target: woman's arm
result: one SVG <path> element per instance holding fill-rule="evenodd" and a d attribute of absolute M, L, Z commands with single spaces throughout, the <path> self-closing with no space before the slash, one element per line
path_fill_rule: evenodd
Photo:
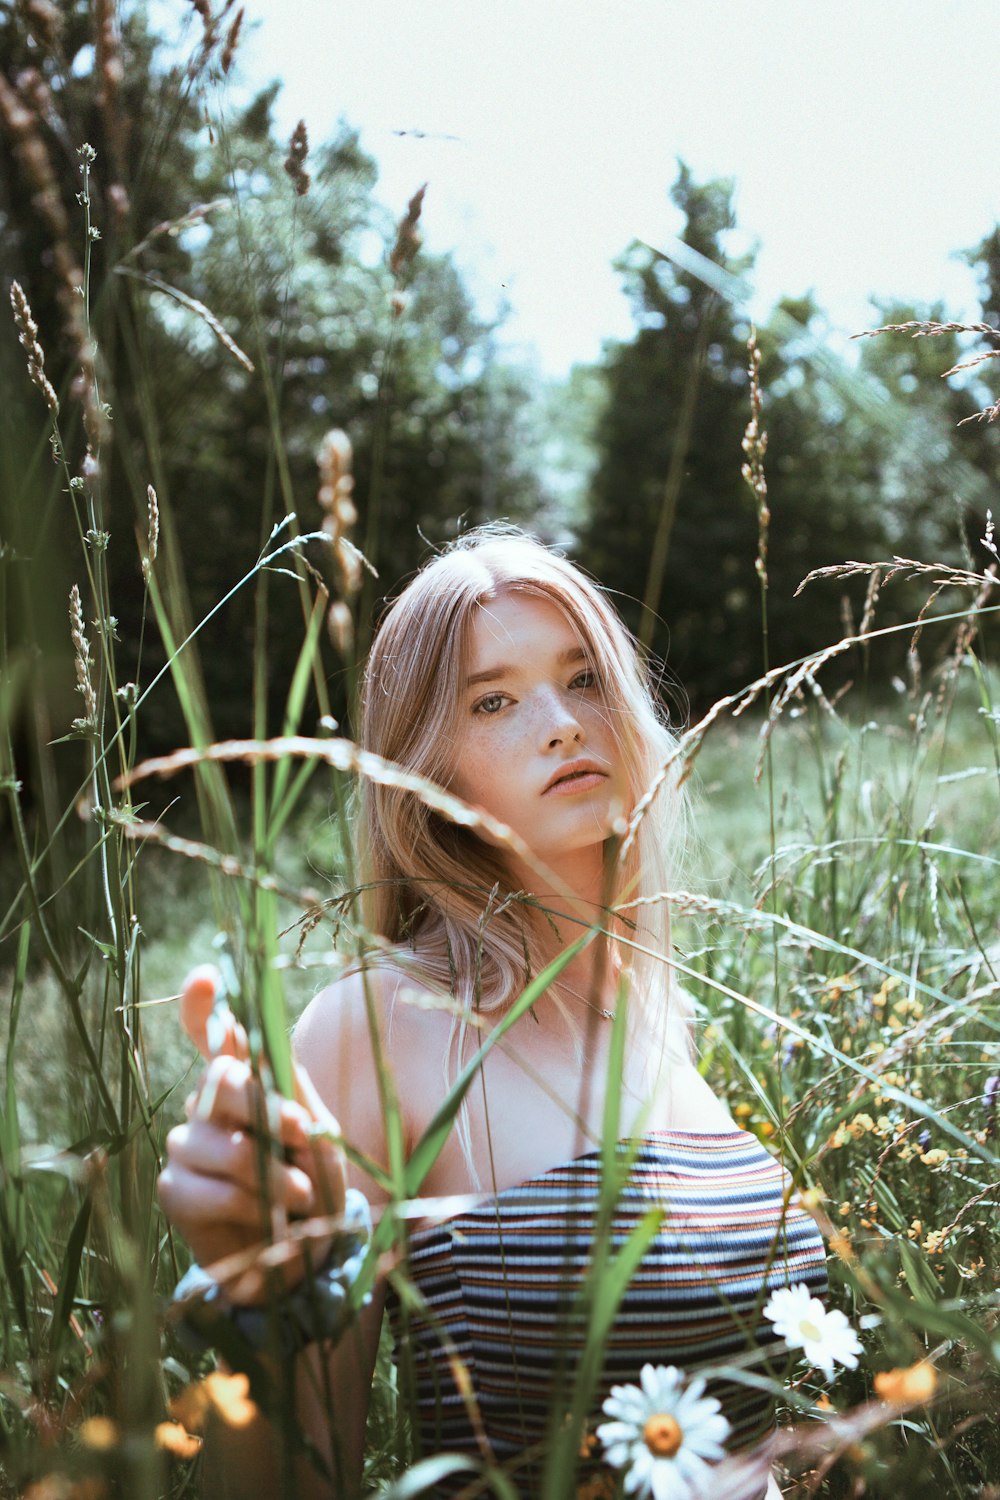
<path fill-rule="evenodd" d="M 295 1416 L 305 1436 L 314 1444 L 333 1477 L 329 1482 L 308 1458 L 300 1455 L 287 1464 L 281 1436 L 261 1412 L 251 1426 L 236 1430 L 216 1418 L 207 1431 L 203 1464 L 204 1492 L 224 1500 L 279 1500 L 286 1494 L 302 1500 L 356 1500 L 361 1493 L 367 1415 L 384 1305 L 384 1283 L 377 1285 L 372 1303 L 361 1311 L 356 1322 L 332 1352 L 325 1353 L 315 1345 L 303 1352 L 296 1365 Z M 328 1419 L 327 1388 L 333 1422 Z"/>
<path fill-rule="evenodd" d="M 377 1208 L 387 1197 L 380 1187 L 348 1164 L 335 1140 L 342 1130 L 325 1105 L 330 1073 L 345 1059 L 350 1063 L 351 1111 L 363 1127 L 359 1141 L 350 1122 L 349 1137 L 374 1158 L 384 1160 L 384 1146 L 371 1137 L 372 1121 L 381 1119 L 367 1041 L 367 1020 L 354 995 L 329 990 L 312 1005 L 305 1030 L 311 1044 L 307 1050 L 328 1083 L 320 1094 L 297 1063 L 300 1102 L 284 1100 L 268 1118 L 285 1158 L 271 1158 L 268 1198 L 273 1218 L 269 1226 L 259 1176 L 257 1127 L 262 1115 L 262 1096 L 248 1064 L 246 1035 L 230 1016 L 221 1035 L 218 1022 L 208 1043 L 217 978 L 211 970 L 197 970 L 186 982 L 181 1011 L 185 1028 L 211 1061 L 186 1105 L 187 1120 L 167 1137 L 167 1164 L 158 1186 L 164 1211 L 188 1241 L 200 1265 L 207 1267 L 260 1243 L 275 1229 L 274 1209 L 292 1218 L 342 1212 L 349 1178 Z M 210 1493 L 245 1498 L 300 1494 L 314 1500 L 352 1500 L 360 1489 L 367 1411 L 384 1305 L 384 1288 L 376 1287 L 376 1294 L 335 1348 L 309 1346 L 291 1370 L 271 1369 L 277 1383 L 294 1377 L 293 1405 L 300 1428 L 339 1477 L 340 1483 L 325 1482 L 307 1460 L 285 1454 L 281 1435 L 262 1414 L 250 1426 L 236 1429 L 216 1420 L 207 1434 L 205 1457 Z M 263 1272 L 254 1269 L 225 1284 L 227 1300 L 243 1306 L 262 1302 L 267 1289 Z M 304 1267 L 300 1256 L 289 1261 L 284 1273 L 289 1287 L 302 1278 Z M 314 1245 L 316 1257 L 322 1259 L 326 1248 Z M 329 1057 L 331 1047 L 344 1055 Z"/>

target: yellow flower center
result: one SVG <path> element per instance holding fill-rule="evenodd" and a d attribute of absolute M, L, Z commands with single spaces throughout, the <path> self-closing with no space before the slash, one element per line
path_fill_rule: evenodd
<path fill-rule="evenodd" d="M 682 1445 L 683 1435 L 681 1427 L 673 1416 L 665 1414 L 655 1414 L 647 1420 L 643 1430 L 643 1438 L 650 1452 L 657 1457 L 673 1457 Z"/>
<path fill-rule="evenodd" d="M 818 1341 L 821 1337 L 821 1333 L 817 1325 L 807 1319 L 803 1319 L 800 1323 L 799 1328 L 803 1337 L 811 1341 Z"/>

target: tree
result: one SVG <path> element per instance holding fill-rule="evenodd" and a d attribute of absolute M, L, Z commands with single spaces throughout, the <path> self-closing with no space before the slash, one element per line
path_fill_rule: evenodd
<path fill-rule="evenodd" d="M 181 638 L 252 565 L 274 522 L 293 510 L 303 531 L 318 525 L 316 452 L 325 430 L 342 427 L 354 443 L 358 541 L 369 540 L 381 578 L 371 602 L 417 564 L 427 545 L 490 513 L 529 515 L 542 499 L 524 442 L 526 385 L 494 359 L 491 328 L 476 316 L 459 275 L 447 257 L 417 256 L 404 299 L 388 261 L 396 224 L 375 197 L 376 170 L 349 126 L 308 158 L 309 190 L 298 196 L 281 166 L 286 148 L 275 140 L 271 116 L 276 87 L 235 110 L 221 89 L 228 23 L 207 22 L 187 64 L 165 59 L 142 8 L 129 8 L 117 35 L 109 7 L 64 3 L 14 8 L 1 17 L 3 120 L 16 149 L 0 163 L 0 241 L 5 263 L 25 282 L 63 405 L 75 464 L 85 443 L 71 392 L 84 353 L 75 287 L 82 280 L 83 232 L 76 147 L 86 139 L 96 150 L 91 211 L 102 238 L 94 242 L 91 280 L 102 395 L 112 409 L 103 452 L 102 498 L 122 662 L 136 676 L 139 640 L 145 635 L 144 679 L 166 659 L 162 645 L 142 623 L 145 594 L 135 533 L 145 534 L 148 483 L 160 498 L 167 603 Z M 66 500 L 51 470 L 29 450 L 45 421 L 12 332 L 2 343 L 7 435 L 2 535 L 23 559 L 13 617 L 26 638 L 43 639 L 66 685 L 59 716 L 68 720 L 71 695 L 64 605 L 70 577 L 54 560 L 68 539 Z M 257 608 L 248 588 L 200 636 L 206 695 L 219 734 L 248 732 Z M 270 578 L 268 721 L 278 727 L 302 632 L 302 613 L 290 578 Z M 145 748 L 165 748 L 184 736 L 176 704 L 165 691 L 149 704 L 140 726 Z M 328 646 L 338 716 L 346 709 L 339 662 Z"/>
<path fill-rule="evenodd" d="M 628 623 L 640 634 L 650 557 L 658 536 L 667 543 L 662 585 L 648 603 L 658 619 L 648 638 L 653 650 L 698 694 L 713 692 L 723 681 L 741 680 L 757 665 L 755 647 L 738 626 L 755 592 L 754 563 L 756 525 L 752 506 L 740 479 L 740 443 L 747 419 L 746 326 L 728 302 L 711 291 L 700 278 L 638 243 L 619 262 L 639 329 L 633 342 L 612 347 L 603 365 L 609 396 L 597 430 L 599 460 L 591 490 L 588 521 L 581 534 L 582 559 L 615 592 Z M 683 163 L 670 196 L 684 215 L 683 243 L 735 275 L 748 270 L 750 257 L 734 260 L 723 252 L 723 237 L 734 225 L 731 182 L 696 183 Z"/>

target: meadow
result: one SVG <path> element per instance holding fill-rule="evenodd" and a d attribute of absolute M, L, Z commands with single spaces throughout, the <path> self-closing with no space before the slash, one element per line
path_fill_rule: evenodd
<path fill-rule="evenodd" d="M 202 1493 L 202 1436 L 263 1404 L 296 1452 L 296 1424 L 259 1363 L 239 1342 L 221 1351 L 237 1373 L 226 1378 L 180 1343 L 168 1301 L 188 1254 L 159 1211 L 155 1188 L 166 1130 L 179 1119 L 197 1062 L 177 1023 L 177 988 L 186 969 L 210 956 L 220 964 L 267 1090 L 292 1092 L 289 1027 L 311 993 L 378 942 L 358 913 L 365 861 L 350 832 L 359 779 L 401 780 L 401 768 L 362 756 L 331 710 L 331 680 L 350 706 L 374 597 L 364 555 L 381 545 L 378 496 L 392 462 L 392 427 L 381 405 L 365 487 L 355 492 L 350 435 L 333 429 L 315 450 L 284 420 L 281 352 L 286 326 L 257 319 L 253 362 L 200 301 L 184 305 L 204 335 L 260 378 L 269 444 L 256 558 L 218 589 L 213 629 L 246 603 L 234 642 L 250 641 L 243 739 L 218 734 L 198 652 L 211 630 L 189 603 L 205 549 L 179 546 L 168 499 L 157 491 L 156 364 L 138 343 L 115 373 L 103 361 L 92 282 L 94 148 L 76 146 L 79 222 L 61 227 L 80 252 L 73 375 L 56 391 L 47 373 L 51 337 L 16 281 L 11 298 L 22 380 L 35 405 L 23 509 L 37 501 L 74 563 L 59 663 L 76 678 L 75 712 L 47 678 L 51 642 L 25 642 L 16 548 L 0 550 L 0 788 L 4 797 L 0 930 L 0 1493 L 32 1500 L 174 1500 Z M 720 1465 L 712 1500 L 755 1500 L 772 1461 L 786 1497 L 1000 1498 L 997 1148 L 1000 1107 L 1000 676 L 995 657 L 995 541 L 984 517 L 985 543 L 961 565 L 934 558 L 828 567 L 808 588 L 833 592 L 860 574 L 868 583 L 862 622 L 685 722 L 663 782 L 686 784 L 691 802 L 671 903 L 676 947 L 669 959 L 696 1012 L 699 1065 L 739 1124 L 781 1157 L 828 1244 L 830 1297 L 862 1343 L 859 1358 L 830 1368 L 792 1336 L 769 1352 L 752 1346 L 715 1375 L 774 1394 L 781 1418 L 774 1447 Z M 613 1246 L 605 1215 L 579 1295 L 580 1359 L 547 1455 L 541 1500 L 621 1495 L 622 1475 L 593 1469 L 592 1410 L 605 1336 L 642 1243 Z M 407 1392 L 384 1333 L 369 1424 L 368 1482 L 390 1500 L 408 1500 L 459 1474 L 466 1494 L 517 1500 L 517 1477 L 488 1460 L 413 1454 Z M 392 1199 L 353 1295 L 387 1263 L 402 1303 L 420 1310 L 398 1249 L 429 1163 L 450 1129 L 474 1069 L 445 1098 L 428 1135 L 406 1161 L 390 1089 L 385 1097 Z M 768 661 L 768 491 L 759 356 L 750 341 L 744 472 L 755 505 L 764 661 Z M 419 193 L 386 244 L 386 356 L 374 385 L 382 398 L 418 242 Z M 113 569 L 125 554 L 141 589 L 139 650 L 123 676 Z M 106 500 L 114 464 L 126 477 L 141 526 L 109 533 Z M 113 373 L 121 390 L 134 378 L 149 398 L 138 434 L 105 397 Z M 610 1075 L 603 1207 L 614 1202 L 617 1087 Z M 146 759 L 146 724 L 162 735 L 167 694 L 177 728 L 171 752 Z M 234 23 L 206 35 L 202 69 L 235 47 Z M 900 641 L 910 642 L 905 681 L 871 668 Z M 450 818 L 467 812 L 438 788 L 419 782 L 413 792 Z M 522 1016 L 559 964 L 516 999 L 497 1032 Z M 285 166 L 298 196 L 307 160 L 304 134 Z M 307 449 L 314 490 L 292 484 L 290 460 Z M 887 599 L 905 582 L 906 618 L 881 624 Z M 294 638 L 290 671 L 273 669 L 277 635 Z M 249 246 L 232 277 L 254 269 Z"/>

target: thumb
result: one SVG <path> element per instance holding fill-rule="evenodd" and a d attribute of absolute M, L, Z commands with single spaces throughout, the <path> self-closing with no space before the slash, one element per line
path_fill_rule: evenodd
<path fill-rule="evenodd" d="M 338 1121 L 328 1108 L 312 1081 L 304 1065 L 296 1060 L 293 1065 L 296 1099 L 308 1113 L 315 1124 L 319 1126 L 338 1145 L 342 1137 L 342 1131 Z"/>
<path fill-rule="evenodd" d="M 207 1061 L 218 1055 L 228 1055 L 246 1060 L 250 1054 L 246 1033 L 233 1014 L 226 999 L 221 975 L 214 965 L 201 965 L 190 971 L 183 984 L 180 1007 L 180 1020 L 185 1031 Z"/>

